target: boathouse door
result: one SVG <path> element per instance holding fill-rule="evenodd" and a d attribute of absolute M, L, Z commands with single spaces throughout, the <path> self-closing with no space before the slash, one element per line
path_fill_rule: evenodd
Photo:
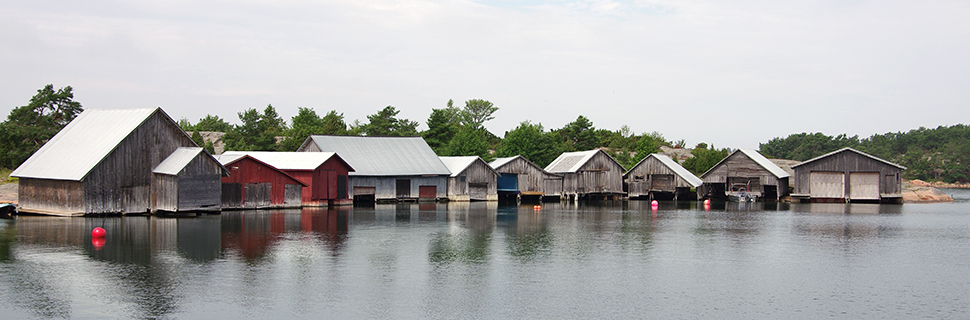
<path fill-rule="evenodd" d="M 866 172 L 854 172 L 850 174 L 850 191 L 849 189 L 850 196 L 850 200 L 879 200 L 880 196 L 879 187 L 879 182 L 880 174 L 877 172 L 872 173 Z"/>
<path fill-rule="evenodd" d="M 810 198 L 831 198 L 844 199 L 845 190 L 844 183 L 844 173 L 840 172 L 810 172 Z"/>

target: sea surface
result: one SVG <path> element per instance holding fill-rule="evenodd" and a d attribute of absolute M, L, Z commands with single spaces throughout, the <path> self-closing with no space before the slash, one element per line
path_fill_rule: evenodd
<path fill-rule="evenodd" d="M 22 216 L 15 220 L 0 220 L 0 319 L 95 318 L 262 319 L 270 318 L 357 319 L 633 319 L 825 319 L 970 319 L 970 191 L 944 190 L 958 200 L 952 203 L 889 205 L 861 204 L 755 204 L 664 202 L 655 210 L 645 201 L 630 201 L 504 206 L 490 203 L 404 204 L 327 209 L 232 211 L 192 218 L 135 217 L 73 218 Z M 91 229 L 103 225 L 108 234 L 104 241 L 91 240 Z"/>

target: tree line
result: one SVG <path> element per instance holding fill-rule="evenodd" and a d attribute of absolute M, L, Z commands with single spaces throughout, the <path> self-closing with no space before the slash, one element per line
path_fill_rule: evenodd
<path fill-rule="evenodd" d="M 784 138 L 774 138 L 765 143 L 760 144 L 760 150 L 765 156 L 803 161 L 843 148 L 849 147 L 898 164 L 908 168 L 902 172 L 905 179 L 918 179 L 930 181 L 956 182 L 965 183 L 970 182 L 970 127 L 962 124 L 948 126 L 939 126 L 935 128 L 922 127 L 905 132 L 894 132 L 873 135 L 867 138 L 842 134 L 835 136 L 830 136 L 819 133 L 797 133 Z"/>
<path fill-rule="evenodd" d="M 591 120 L 582 115 L 560 128 L 547 129 L 540 123 L 526 120 L 499 137 L 485 129 L 483 123 L 493 119 L 498 107 L 485 99 L 470 99 L 459 107 L 451 99 L 441 108 L 433 108 L 425 123 L 428 129 L 418 131 L 419 121 L 399 118 L 399 110 L 390 105 L 366 116 L 366 121 L 356 120 L 348 123 L 343 114 L 333 109 L 321 116 L 312 108 L 300 107 L 297 114 L 286 121 L 270 104 L 261 110 L 250 108 L 236 114 L 240 124 L 232 124 L 217 115 L 207 115 L 194 124 L 182 117 L 177 123 L 200 145 L 213 152 L 213 145 L 202 140 L 201 131 L 222 132 L 226 150 L 251 151 L 296 151 L 309 135 L 414 136 L 421 136 L 439 156 L 480 156 L 488 162 L 497 157 L 523 156 L 543 168 L 563 152 L 604 149 L 628 170 L 649 154 L 658 152 L 661 146 L 685 147 L 685 140 L 670 141 L 657 132 L 634 134 L 626 124 L 618 130 L 597 129 Z M 908 167 L 903 174 L 908 179 L 938 180 L 948 182 L 967 182 L 970 175 L 970 128 L 963 124 L 932 129 L 920 128 L 905 132 L 888 133 L 863 139 L 856 136 L 799 133 L 783 138 L 774 138 L 760 145 L 760 152 L 769 157 L 804 161 L 844 147 L 851 147 Z M 84 110 L 81 104 L 73 99 L 73 89 L 69 86 L 56 90 L 50 83 L 36 93 L 25 106 L 14 108 L 0 127 L 0 167 L 14 169 Z M 692 156 L 681 164 L 695 174 L 700 175 L 730 154 L 732 150 L 699 143 L 691 151 Z"/>

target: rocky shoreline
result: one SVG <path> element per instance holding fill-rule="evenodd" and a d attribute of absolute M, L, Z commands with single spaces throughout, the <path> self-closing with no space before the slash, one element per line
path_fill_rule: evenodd
<path fill-rule="evenodd" d="M 911 181 L 903 181 L 903 190 L 902 194 L 904 203 L 927 203 L 950 202 L 955 201 L 952 197 L 939 190 L 939 188 L 960 188 L 946 185 L 956 185 L 942 183 L 936 184 L 918 180 L 913 180 Z"/>

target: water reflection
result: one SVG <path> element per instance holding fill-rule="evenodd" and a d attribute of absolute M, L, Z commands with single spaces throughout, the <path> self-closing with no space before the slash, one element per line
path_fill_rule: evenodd
<path fill-rule="evenodd" d="M 316 242 L 325 246 L 332 255 L 336 256 L 340 254 L 347 239 L 349 224 L 349 214 L 350 208 L 342 207 L 334 208 L 313 208 L 277 210 L 249 210 L 225 212 L 221 215 L 221 242 L 222 249 L 231 254 L 237 254 L 248 261 L 254 262 L 263 259 L 276 247 L 282 242 L 294 239 L 300 239 Z"/>
<path fill-rule="evenodd" d="M 487 261 L 489 251 L 488 247 L 492 239 L 492 232 L 496 225 L 497 218 L 496 203 L 492 202 L 451 202 L 446 205 L 447 209 L 448 227 L 446 231 L 433 234 L 429 245 L 429 261 L 434 263 L 467 262 L 483 263 Z"/>

